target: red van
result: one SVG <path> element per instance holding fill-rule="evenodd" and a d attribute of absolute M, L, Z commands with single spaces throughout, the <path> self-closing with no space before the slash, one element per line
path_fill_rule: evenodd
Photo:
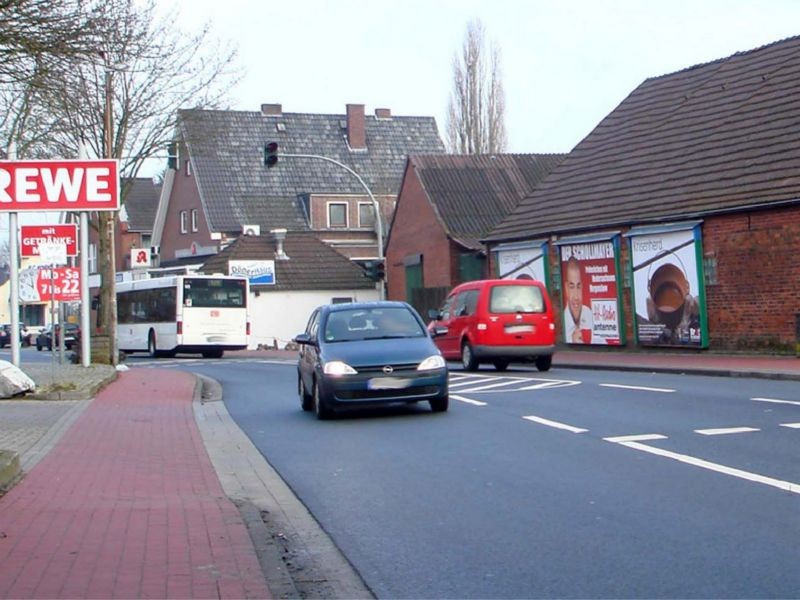
<path fill-rule="evenodd" d="M 551 301 L 543 283 L 537 280 L 480 280 L 463 283 L 452 290 L 439 310 L 431 310 L 428 315 L 432 320 L 429 326 L 437 346 L 447 360 L 460 360 L 465 370 L 474 372 L 481 363 L 491 363 L 499 371 L 505 370 L 511 362 L 533 361 L 541 372 L 549 370 L 555 346 L 555 326 Z"/>

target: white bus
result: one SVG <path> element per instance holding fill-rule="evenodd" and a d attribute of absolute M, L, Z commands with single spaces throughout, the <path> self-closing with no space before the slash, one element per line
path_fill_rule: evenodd
<path fill-rule="evenodd" d="M 123 282 L 116 284 L 118 317 L 118 344 L 121 351 L 128 352 L 147 351 L 152 357 L 173 356 L 177 353 L 200 353 L 207 358 L 220 358 L 226 350 L 246 349 L 250 332 L 248 308 L 248 279 L 239 277 L 182 275 Z"/>

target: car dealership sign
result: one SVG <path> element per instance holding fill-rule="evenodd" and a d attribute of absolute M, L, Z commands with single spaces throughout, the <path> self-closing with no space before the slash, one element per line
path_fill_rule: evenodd
<path fill-rule="evenodd" d="M 47 211 L 99 211 L 118 210 L 120 205 L 120 190 L 117 160 L 98 160 L 9 161 L 0 161 L 0 211 L 12 212 Z"/>

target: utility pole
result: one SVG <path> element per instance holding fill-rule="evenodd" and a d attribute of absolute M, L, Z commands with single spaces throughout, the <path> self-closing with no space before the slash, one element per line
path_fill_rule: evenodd
<path fill-rule="evenodd" d="M 118 365 L 118 347 L 116 327 L 117 321 L 116 291 L 115 240 L 115 231 L 117 215 L 116 211 L 99 211 L 98 216 L 98 238 L 99 242 L 98 253 L 100 260 L 101 284 L 99 309 L 100 313 L 101 333 L 108 337 L 110 354 L 108 363 L 114 366 Z M 105 158 L 114 159 L 113 121 L 113 72 L 106 55 L 102 53 L 105 70 L 104 135 L 105 147 Z"/>

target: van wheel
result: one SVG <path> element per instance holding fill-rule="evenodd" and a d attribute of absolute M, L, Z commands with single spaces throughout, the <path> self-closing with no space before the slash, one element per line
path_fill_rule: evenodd
<path fill-rule="evenodd" d="M 492 363 L 497 371 L 506 371 L 509 365 L 509 361 L 507 360 L 497 360 Z"/>
<path fill-rule="evenodd" d="M 464 371 L 473 371 L 477 370 L 479 363 L 474 355 L 471 345 L 467 340 L 462 344 L 461 353 L 461 360 Z"/>
<path fill-rule="evenodd" d="M 551 368 L 552 360 L 552 355 L 544 355 L 536 357 L 535 362 L 536 366 L 539 371 L 547 371 Z"/>
<path fill-rule="evenodd" d="M 301 406 L 303 411 L 311 411 L 314 407 L 314 401 L 312 396 L 306 389 L 302 380 L 302 376 L 298 373 L 298 392 L 301 398 Z"/>

